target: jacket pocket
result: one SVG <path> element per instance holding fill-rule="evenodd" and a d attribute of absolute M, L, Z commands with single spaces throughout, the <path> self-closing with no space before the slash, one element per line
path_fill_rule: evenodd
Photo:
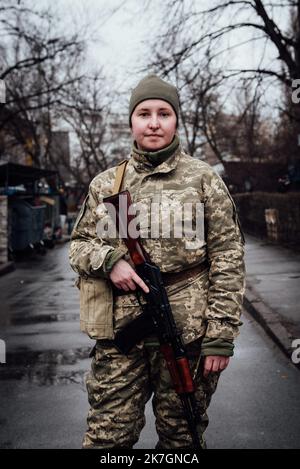
<path fill-rule="evenodd" d="M 73 227 L 72 232 L 74 232 L 77 230 L 78 226 L 82 219 L 85 214 L 89 197 L 87 194 L 81 206 L 80 210 L 76 219 Z"/>
<path fill-rule="evenodd" d="M 112 290 L 108 280 L 102 278 L 80 277 L 80 326 L 81 330 L 89 335 L 93 339 L 111 339 L 114 337 L 113 330 L 113 301 Z"/>
<path fill-rule="evenodd" d="M 162 271 L 183 270 L 197 263 L 205 254 L 206 246 L 204 231 L 204 207 L 201 201 L 200 193 L 193 187 L 175 190 L 163 190 L 161 196 L 161 210 L 160 212 L 161 222 L 164 232 L 161 239 L 162 251 Z"/>
<path fill-rule="evenodd" d="M 234 216 L 234 220 L 239 229 L 240 235 L 241 235 L 242 243 L 245 244 L 245 238 L 244 234 L 239 218 L 237 208 L 232 196 L 231 195 L 228 190 L 228 195 L 232 203 Z"/>

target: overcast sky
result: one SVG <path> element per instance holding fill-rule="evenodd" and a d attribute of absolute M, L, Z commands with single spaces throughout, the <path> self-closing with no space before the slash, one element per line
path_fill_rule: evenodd
<path fill-rule="evenodd" d="M 90 24 L 88 50 L 86 60 L 86 71 L 103 67 L 108 81 L 112 91 L 124 93 L 117 101 L 118 110 L 127 113 L 131 88 L 135 86 L 145 73 L 139 72 L 147 63 L 151 49 L 156 43 L 156 35 L 161 32 L 159 26 L 165 12 L 163 0 L 61 0 L 55 3 L 50 0 L 19 0 L 24 6 L 31 5 L 37 8 L 50 5 L 53 10 L 58 11 L 61 22 L 57 27 L 59 32 L 76 32 L 86 24 Z M 259 65 L 280 64 L 276 59 L 277 51 L 272 47 L 265 48 L 265 40 L 247 42 L 241 47 L 233 48 L 224 61 L 224 66 L 231 68 L 249 68 L 256 67 L 259 63 L 259 58 L 265 50 L 264 62 Z M 250 29 L 235 31 L 230 38 L 224 37 L 221 44 L 222 49 L 243 43 L 249 39 L 258 32 Z M 280 87 L 278 83 L 269 88 L 266 94 L 267 105 L 265 115 L 270 116 L 280 95 Z M 289 16 L 289 11 L 274 9 L 274 20 L 282 27 L 286 26 Z M 227 97 L 226 108 L 232 110 L 239 101 L 239 97 L 234 89 L 222 94 Z M 220 0 L 185 0 L 185 4 L 196 2 L 197 8 L 204 9 L 223 2 Z M 193 39 L 199 34 L 201 24 L 197 22 L 194 29 L 188 29 L 186 33 Z M 224 25 L 237 19 L 226 14 L 222 21 Z M 143 7 L 147 3 L 148 9 L 146 14 Z M 249 16 L 249 21 L 253 20 L 253 16 Z"/>
<path fill-rule="evenodd" d="M 109 0 L 109 2 L 102 0 L 60 0 L 58 4 L 63 18 L 69 28 L 77 27 L 85 21 L 90 22 L 93 26 L 91 30 L 92 39 L 89 44 L 88 63 L 92 66 L 104 66 L 113 88 L 126 94 L 139 80 L 142 76 L 137 72 L 141 67 L 146 65 L 146 58 L 155 42 L 155 35 L 158 31 L 158 26 L 164 11 L 161 0 L 151 0 L 147 2 L 143 0 Z M 259 63 L 259 58 L 265 47 L 265 41 L 260 40 L 246 44 L 242 47 L 234 48 L 227 60 L 231 68 L 251 68 Z M 257 35 L 257 30 L 244 30 L 234 32 L 230 39 L 224 39 L 224 49 L 228 45 L 238 44 L 250 38 L 250 35 Z M 280 25 L 286 26 L 289 16 L 289 11 L 274 9 L 274 18 Z M 264 64 L 276 63 L 276 52 L 273 47 L 266 47 Z M 212 6 L 212 0 L 195 0 L 201 7 Z M 152 14 L 144 14 L 142 6 L 146 3 L 150 4 L 148 11 Z M 269 90 L 271 100 L 276 94 L 277 90 Z M 229 18 L 225 18 L 226 23 Z"/>
<path fill-rule="evenodd" d="M 88 61 L 91 66 L 104 66 L 108 76 L 112 78 L 117 90 L 128 91 L 129 88 L 134 86 L 141 77 L 136 71 L 146 65 L 145 56 L 147 48 L 143 44 L 144 39 L 151 45 L 151 39 L 155 34 L 155 28 L 150 26 L 154 24 L 143 12 L 143 0 L 109 0 L 109 2 L 101 0 L 60 0 L 59 5 L 66 18 L 76 18 L 76 22 L 87 21 L 93 24 L 92 34 L 94 39 L 89 43 L 89 52 Z M 151 18 L 159 17 L 161 3 L 157 0 L 151 0 Z"/>
<path fill-rule="evenodd" d="M 143 76 L 138 70 L 147 65 L 147 59 L 156 40 L 156 34 L 160 32 L 158 27 L 165 12 L 162 0 L 60 0 L 56 4 L 49 0 L 20 0 L 25 5 L 30 2 L 36 6 L 49 5 L 59 12 L 64 31 L 68 32 L 77 30 L 87 23 L 91 25 L 89 30 L 90 38 L 87 59 L 87 67 L 94 68 L 104 67 L 105 74 L 113 90 L 124 92 L 123 107 L 129 99 L 129 92 Z M 251 42 L 240 47 L 232 49 L 230 55 L 226 55 L 225 65 L 231 68 L 250 68 L 258 65 L 261 54 L 265 50 L 264 63 L 259 65 L 280 64 L 276 59 L 277 51 L 272 47 L 265 48 L 265 40 Z M 225 37 L 221 45 L 226 49 L 228 45 L 240 44 L 257 34 L 257 30 L 248 28 L 234 32 L 230 38 Z M 282 28 L 286 25 L 289 17 L 289 11 L 274 9 L 274 18 Z M 275 86 L 268 90 L 268 100 L 270 101 L 279 96 L 280 86 Z M 216 4 L 216 0 L 195 0 L 197 7 L 204 8 Z M 143 9 L 144 4 L 149 4 L 146 15 Z M 227 15 L 223 20 L 225 25 L 230 20 Z M 195 35 L 199 33 L 197 22 Z M 193 0 L 185 0 L 187 4 Z M 249 21 L 254 19 L 250 16 Z"/>

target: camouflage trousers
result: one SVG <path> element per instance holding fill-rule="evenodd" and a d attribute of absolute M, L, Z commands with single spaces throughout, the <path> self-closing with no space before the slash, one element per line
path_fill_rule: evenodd
<path fill-rule="evenodd" d="M 87 419 L 88 427 L 83 440 L 83 448 L 132 448 L 139 438 L 140 433 L 145 424 L 144 408 L 147 402 L 153 394 L 152 404 L 159 440 L 156 448 L 167 449 L 192 448 L 192 442 L 182 408 L 180 399 L 174 390 L 165 361 L 161 354 L 155 337 L 151 337 L 134 347 L 128 356 L 123 355 L 108 341 L 97 341 L 90 371 L 86 380 L 90 408 Z M 200 355 L 200 347 L 201 341 L 197 340 L 187 345 L 187 350 L 196 386 L 196 397 L 199 413 L 199 421 L 198 430 L 202 446 L 206 447 L 203 434 L 208 424 L 207 409 L 218 382 L 219 373 L 212 373 L 205 378 L 203 376 Z"/>

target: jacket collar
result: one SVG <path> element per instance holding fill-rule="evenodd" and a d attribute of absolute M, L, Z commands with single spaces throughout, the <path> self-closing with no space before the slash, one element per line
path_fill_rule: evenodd
<path fill-rule="evenodd" d="M 133 142 L 131 153 L 131 161 L 137 172 L 145 172 L 153 174 L 156 173 L 166 173 L 176 168 L 182 150 L 181 148 L 180 141 L 177 135 L 175 135 L 173 141 L 166 147 L 161 149 L 156 152 L 148 152 L 137 149 L 136 142 Z M 159 164 L 153 164 L 153 161 L 158 162 L 159 160 Z"/>

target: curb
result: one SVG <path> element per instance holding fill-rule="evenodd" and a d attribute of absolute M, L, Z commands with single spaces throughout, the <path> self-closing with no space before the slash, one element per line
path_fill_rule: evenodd
<path fill-rule="evenodd" d="M 0 264 L 0 276 L 1 276 L 8 273 L 14 271 L 16 267 L 15 268 L 15 263 L 11 261 L 4 264 Z"/>
<path fill-rule="evenodd" d="M 244 302 L 243 304 L 248 313 L 262 326 L 265 331 L 273 340 L 290 360 L 293 365 L 299 369 L 300 369 L 300 364 L 294 364 L 291 359 L 292 352 L 293 354 L 292 342 L 295 338 L 286 328 L 281 321 L 281 316 L 266 304 L 252 285 L 248 281 L 244 297 Z"/>
<path fill-rule="evenodd" d="M 56 245 L 66 244 L 65 243 L 69 242 L 71 238 L 70 235 L 64 235 L 63 238 L 59 239 L 58 238 L 55 242 Z"/>

